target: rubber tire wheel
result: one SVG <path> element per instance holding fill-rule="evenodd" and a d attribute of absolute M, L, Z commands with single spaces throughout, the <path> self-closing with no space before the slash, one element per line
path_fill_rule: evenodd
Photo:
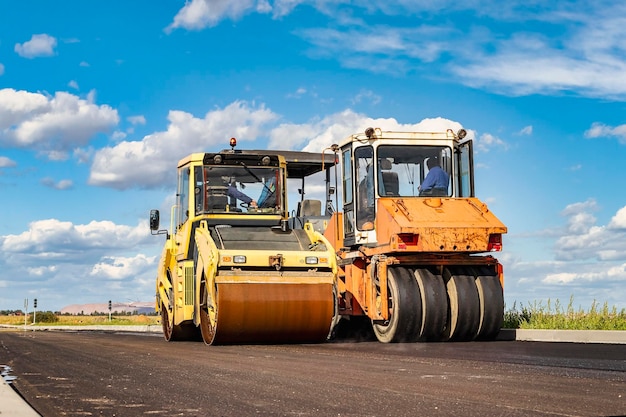
<path fill-rule="evenodd" d="M 414 342 L 417 340 L 419 328 L 421 321 L 420 310 L 421 312 L 420 300 L 416 281 L 407 269 L 401 267 L 387 268 L 387 278 L 388 300 L 390 312 L 390 318 L 386 324 L 372 323 L 373 330 L 378 340 L 383 343 Z"/>
<path fill-rule="evenodd" d="M 160 309 L 162 326 L 163 334 L 165 340 L 169 342 L 170 341 L 172 341 L 173 331 L 173 325 L 170 324 L 169 319 L 169 315 L 168 315 L 166 307 L 163 305 L 161 305 Z"/>
<path fill-rule="evenodd" d="M 448 301 L 446 289 L 441 275 L 434 274 L 430 270 L 423 268 L 419 268 L 414 271 L 414 275 L 419 287 L 419 292 L 421 299 L 421 323 L 419 333 L 419 341 L 443 341 L 448 317 Z"/>
<path fill-rule="evenodd" d="M 200 316 L 200 327 L 202 339 L 206 345 L 210 345 L 214 344 L 215 340 L 216 331 L 217 325 L 217 321 L 218 307 L 215 301 L 216 316 L 215 323 L 212 323 L 211 319 L 208 312 L 208 300 L 209 296 L 205 286 L 206 285 L 202 284 L 201 289 Z"/>
<path fill-rule="evenodd" d="M 447 268 L 444 272 L 449 303 L 449 308 L 448 325 L 446 331 L 446 335 L 450 340 L 459 341 L 470 341 L 477 337 L 480 324 L 480 308 L 478 291 L 475 282 L 474 276 L 465 274 L 467 271 L 457 268 L 451 270 Z"/>
<path fill-rule="evenodd" d="M 176 325 L 170 324 L 169 319 L 169 315 L 167 309 L 164 305 L 161 305 L 161 317 L 163 333 L 165 340 L 169 342 L 177 341 L 192 340 L 194 337 L 193 333 L 197 330 L 190 328 L 192 327 L 186 324 Z"/>
<path fill-rule="evenodd" d="M 475 271 L 476 275 L 476 284 L 479 297 L 480 313 L 480 324 L 477 339 L 484 340 L 494 340 L 499 333 L 504 321 L 504 305 L 503 290 L 498 276 L 493 274 L 488 268 L 482 268 Z"/>

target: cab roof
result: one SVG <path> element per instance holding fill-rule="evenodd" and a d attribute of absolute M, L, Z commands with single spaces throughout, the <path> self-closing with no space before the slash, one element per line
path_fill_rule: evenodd
<path fill-rule="evenodd" d="M 322 171 L 322 159 L 323 157 L 324 169 L 334 166 L 336 162 L 334 154 L 328 153 L 323 154 L 321 153 L 298 151 L 268 150 L 237 150 L 234 152 L 246 155 L 279 155 L 283 157 L 287 164 L 287 176 L 290 178 L 304 178 L 316 173 Z M 219 153 L 233 153 L 231 149 L 225 149 Z"/>

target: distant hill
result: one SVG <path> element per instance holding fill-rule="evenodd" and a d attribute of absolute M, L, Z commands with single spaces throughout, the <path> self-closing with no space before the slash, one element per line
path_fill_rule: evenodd
<path fill-rule="evenodd" d="M 137 302 L 125 303 L 113 302 L 111 310 L 112 313 L 125 313 L 148 314 L 155 313 L 154 302 Z M 61 314 L 66 314 L 77 315 L 81 314 L 86 315 L 90 315 L 94 313 L 103 313 L 108 314 L 109 310 L 108 303 L 93 303 L 91 304 L 75 304 L 64 307 L 60 310 Z"/>

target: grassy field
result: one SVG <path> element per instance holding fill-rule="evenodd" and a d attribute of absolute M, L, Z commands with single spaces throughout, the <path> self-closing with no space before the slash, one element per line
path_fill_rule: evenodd
<path fill-rule="evenodd" d="M 570 330 L 626 330 L 626 309 L 618 311 L 616 307 L 610 307 L 606 302 L 601 306 L 594 301 L 588 311 L 581 308 L 575 309 L 573 296 L 565 308 L 558 299 L 553 302 L 549 299 L 546 303 L 536 302 L 528 306 L 521 306 L 518 310 L 515 304 L 512 309 L 506 310 L 503 328 Z"/>
<path fill-rule="evenodd" d="M 58 321 L 53 322 L 49 320 L 43 322 L 43 313 L 37 312 L 37 325 L 73 325 L 77 326 L 92 325 L 145 325 L 160 324 L 160 316 L 132 315 L 122 315 L 118 316 L 114 315 L 111 316 L 111 321 L 109 321 L 109 316 L 73 315 L 68 316 L 64 315 L 57 315 Z M 12 316 L 0 315 L 0 324 L 24 325 L 24 316 Z M 29 316 L 28 323 L 32 322 L 32 314 Z"/>

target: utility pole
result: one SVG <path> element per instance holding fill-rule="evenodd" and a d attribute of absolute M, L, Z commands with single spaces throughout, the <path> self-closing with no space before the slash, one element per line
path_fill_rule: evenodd
<path fill-rule="evenodd" d="M 24 301 L 24 321 L 25 326 L 27 325 L 28 309 L 28 298 L 25 298 Z"/>

